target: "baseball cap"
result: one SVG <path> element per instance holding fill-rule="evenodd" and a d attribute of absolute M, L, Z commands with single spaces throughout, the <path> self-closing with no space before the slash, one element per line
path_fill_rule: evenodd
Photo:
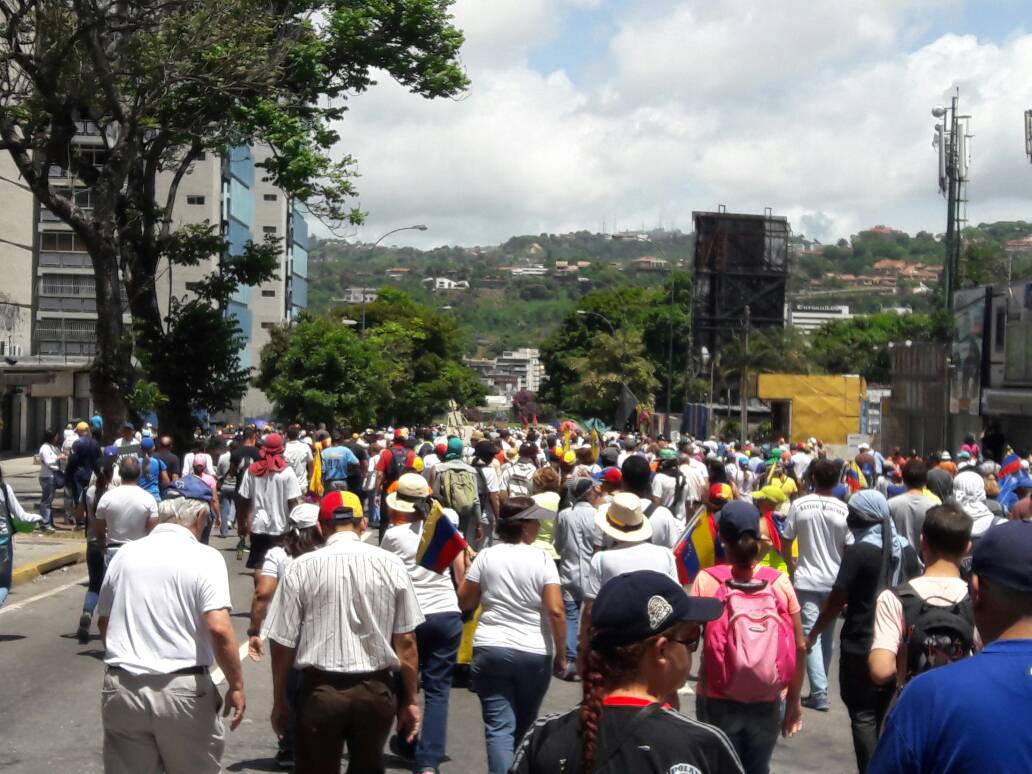
<path fill-rule="evenodd" d="M 659 459 L 663 460 L 667 460 L 676 459 L 677 455 L 676 451 L 670 447 L 665 447 L 659 451 Z"/>
<path fill-rule="evenodd" d="M 135 430 L 134 426 L 131 422 L 127 421 L 121 424 L 121 430 Z"/>
<path fill-rule="evenodd" d="M 952 459 L 951 454 L 947 451 L 943 451 L 940 456 L 941 461 L 951 461 Z"/>
<path fill-rule="evenodd" d="M 723 607 L 719 600 L 709 597 L 690 597 L 678 583 L 665 574 L 649 570 L 641 570 L 622 574 L 604 583 L 591 609 L 591 648 L 603 651 L 645 640 L 679 623 L 712 621 L 721 616 Z"/>
<path fill-rule="evenodd" d="M 90 426 L 86 421 L 81 421 L 76 424 L 75 429 L 76 433 L 86 432 L 90 430 Z"/>
<path fill-rule="evenodd" d="M 972 573 L 990 580 L 1017 592 L 1032 593 L 1032 522 L 1018 521 L 1011 521 L 989 529 L 977 542 L 972 553 Z"/>
<path fill-rule="evenodd" d="M 544 521 L 556 518 L 556 512 L 545 507 L 535 501 L 532 505 L 508 517 L 499 517 L 503 521 L 522 521 L 526 520 L 539 521 Z"/>
<path fill-rule="evenodd" d="M 293 508 L 288 517 L 291 523 L 300 529 L 309 528 L 314 527 L 319 519 L 320 509 L 317 505 L 310 503 L 301 503 Z"/>
<path fill-rule="evenodd" d="M 171 483 L 170 487 L 166 491 L 166 497 L 172 497 L 176 496 L 191 499 L 201 500 L 207 502 L 211 502 L 213 498 L 212 489 L 203 480 L 196 476 L 192 475 L 188 475 L 177 479 Z"/>
<path fill-rule="evenodd" d="M 741 534 L 752 532 L 758 539 L 760 532 L 760 514 L 755 505 L 744 501 L 736 500 L 724 506 L 720 511 L 718 529 L 721 537 L 730 542 L 736 542 Z"/>
<path fill-rule="evenodd" d="M 140 444 L 140 448 L 145 451 L 149 451 L 153 449 L 155 445 L 152 437 L 142 437 Z"/>
<path fill-rule="evenodd" d="M 753 492 L 752 496 L 754 500 L 766 500 L 778 505 L 787 501 L 787 496 L 781 487 L 771 484 Z"/>
<path fill-rule="evenodd" d="M 709 492 L 710 500 L 714 502 L 720 501 L 727 502 L 732 500 L 734 496 L 731 486 L 725 483 L 717 483 L 710 486 Z"/>
<path fill-rule="evenodd" d="M 363 514 L 361 503 L 354 493 L 345 491 L 333 491 L 325 494 L 319 502 L 319 522 L 327 522 L 346 521 L 362 518 Z"/>
<path fill-rule="evenodd" d="M 622 484 L 622 472 L 618 467 L 612 466 L 604 468 L 593 476 L 598 483 L 618 484 Z"/>

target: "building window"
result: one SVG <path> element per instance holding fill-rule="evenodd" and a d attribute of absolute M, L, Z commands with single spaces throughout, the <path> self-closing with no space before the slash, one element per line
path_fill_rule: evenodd
<path fill-rule="evenodd" d="M 87 252 L 86 245 L 78 235 L 70 231 L 45 231 L 40 233 L 40 250 L 46 252 Z"/>
<path fill-rule="evenodd" d="M 277 323 L 273 322 L 262 322 L 260 327 L 264 330 L 271 330 L 277 327 Z"/>
<path fill-rule="evenodd" d="M 262 290 L 261 293 L 262 297 L 273 298 L 277 295 L 275 290 Z"/>
<path fill-rule="evenodd" d="M 263 226 L 263 233 L 268 234 L 273 234 L 277 233 L 277 226 Z"/>
<path fill-rule="evenodd" d="M 206 153 L 205 151 L 201 151 L 198 155 L 196 159 L 196 161 L 205 161 L 207 157 Z"/>
<path fill-rule="evenodd" d="M 187 291 L 196 292 L 200 288 L 202 283 L 197 281 L 189 282 L 189 281 L 185 283 L 185 288 Z"/>
<path fill-rule="evenodd" d="M 264 194 L 263 197 L 264 201 L 269 202 L 275 202 L 278 198 L 276 194 Z"/>
<path fill-rule="evenodd" d="M 186 200 L 188 205 L 205 205 L 205 196 L 199 195 L 187 195 Z"/>
<path fill-rule="evenodd" d="M 999 353 L 1004 351 L 1007 311 L 1006 307 L 1001 307 L 996 310 L 994 332 L 994 352 Z"/>

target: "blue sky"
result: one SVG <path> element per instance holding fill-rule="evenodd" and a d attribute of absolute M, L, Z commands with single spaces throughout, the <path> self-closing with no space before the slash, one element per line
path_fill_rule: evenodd
<path fill-rule="evenodd" d="M 912 230 L 940 230 L 944 207 L 936 192 L 930 106 L 944 102 L 957 85 L 974 130 L 970 215 L 972 222 L 1032 217 L 1032 171 L 1025 158 L 1020 114 L 1032 104 L 1032 35 L 1025 31 L 1028 0 L 979 3 L 956 0 L 667 0 L 457 0 L 454 15 L 468 37 L 462 56 L 473 85 L 464 99 L 427 102 L 388 82 L 357 98 L 341 127 L 342 149 L 358 158 L 360 205 L 369 213 L 367 225 L 345 235 L 370 240 L 393 227 L 420 222 L 431 226 L 426 233 L 405 232 L 398 238 L 412 244 L 490 244 L 516 234 L 663 224 L 689 228 L 692 211 L 724 203 L 733 211 L 761 211 L 766 205 L 791 219 L 795 230 L 827 241 L 880 222 Z"/>

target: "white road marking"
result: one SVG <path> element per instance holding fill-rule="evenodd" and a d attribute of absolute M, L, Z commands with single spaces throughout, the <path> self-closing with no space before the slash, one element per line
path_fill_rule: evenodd
<path fill-rule="evenodd" d="M 216 667 L 210 673 L 211 679 L 215 685 L 220 685 L 225 679 L 224 675 L 221 669 Z M 239 657 L 241 661 L 248 655 L 248 642 L 246 638 L 239 648 Z"/>
<path fill-rule="evenodd" d="M 74 586 L 79 585 L 89 580 L 87 575 L 45 592 L 36 595 L 19 602 L 0 608 L 0 615 L 21 609 L 35 602 L 55 595 Z"/>

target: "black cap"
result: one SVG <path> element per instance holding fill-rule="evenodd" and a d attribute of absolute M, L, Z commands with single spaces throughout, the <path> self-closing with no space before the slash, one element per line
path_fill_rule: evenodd
<path fill-rule="evenodd" d="M 597 650 L 605 650 L 645 640 L 679 623 L 712 621 L 721 616 L 724 607 L 718 599 L 707 597 L 690 597 L 678 583 L 665 574 L 649 570 L 642 570 L 622 574 L 606 582 L 602 587 L 592 607 L 590 623 L 592 632 L 591 647 Z"/>
<path fill-rule="evenodd" d="M 1023 521 L 1010 521 L 988 530 L 976 543 L 972 553 L 972 573 L 1013 590 L 1021 592 L 1032 592 L 1032 523 Z"/>
<path fill-rule="evenodd" d="M 730 542 L 736 542 L 741 534 L 750 532 L 758 539 L 760 532 L 760 513 L 754 504 L 745 501 L 735 500 L 723 506 L 719 513 L 718 529 L 721 537 Z"/>

